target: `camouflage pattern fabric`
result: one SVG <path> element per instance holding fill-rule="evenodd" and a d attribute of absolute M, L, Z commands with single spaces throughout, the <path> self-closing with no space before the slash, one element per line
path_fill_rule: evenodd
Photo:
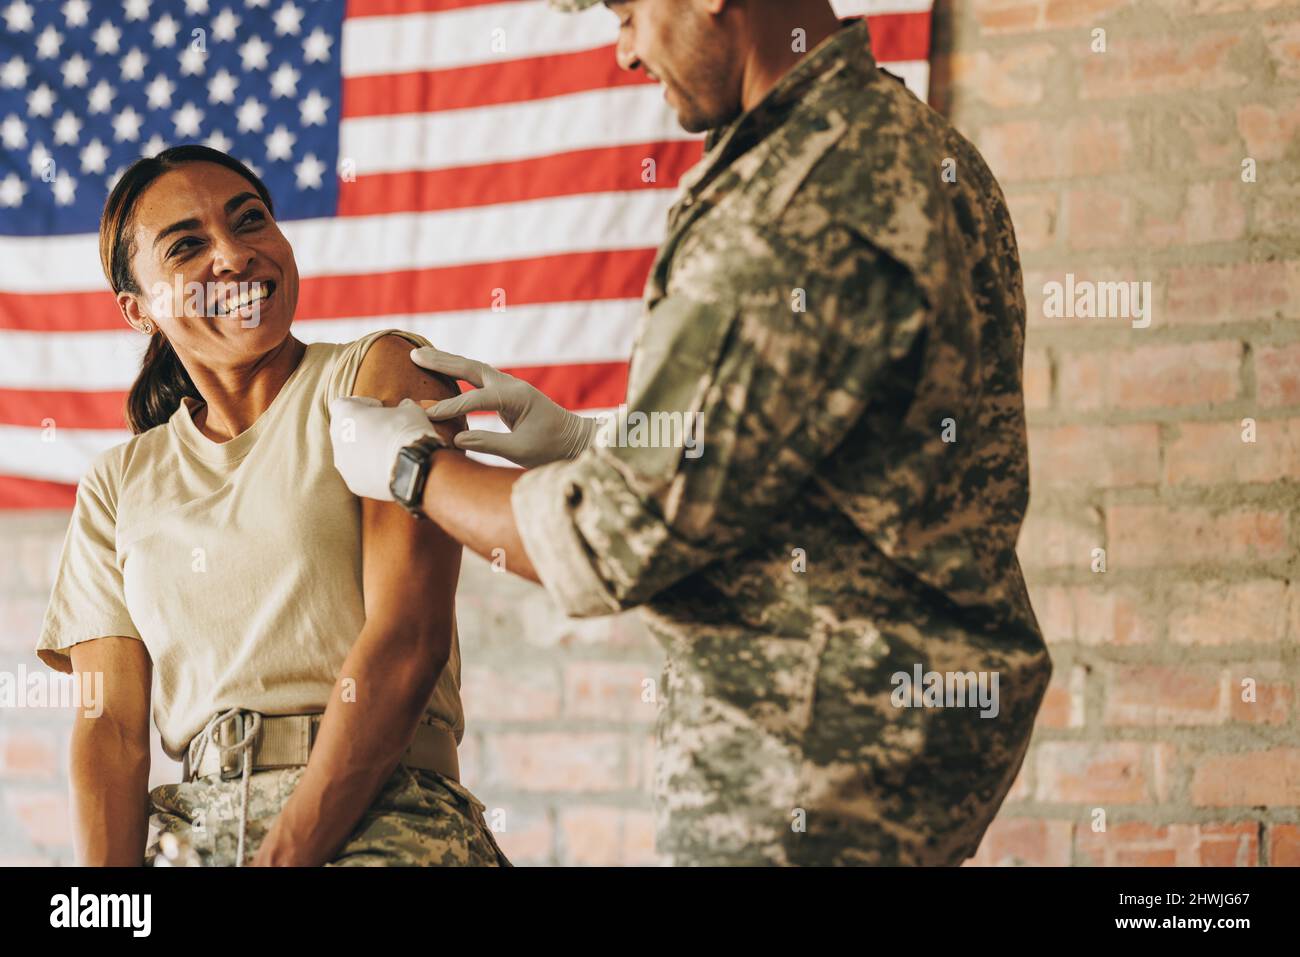
<path fill-rule="evenodd" d="M 546 588 L 571 615 L 597 615 L 638 606 L 667 653 L 657 731 L 658 848 L 679 864 L 957 864 L 974 853 L 1022 763 L 1051 667 L 1014 550 L 1029 493 L 1021 374 L 1025 309 L 1017 247 L 1002 192 L 972 144 L 873 62 L 866 22 L 858 20 L 811 52 L 752 110 L 708 136 L 705 158 L 686 177 L 650 278 L 630 371 L 628 411 L 677 410 L 700 415 L 702 455 L 664 447 L 595 447 L 576 460 L 532 470 L 517 481 L 511 503 L 525 545 Z M 996 674 L 1000 701 L 996 717 L 970 707 L 896 707 L 893 675 L 923 671 Z"/>
<path fill-rule="evenodd" d="M 484 806 L 462 785 L 437 773 L 398 766 L 344 845 L 327 866 L 511 866 L 495 840 L 483 816 Z M 145 865 L 153 865 L 163 833 L 170 833 L 196 852 L 201 866 L 234 866 L 238 840 L 241 780 L 222 781 L 217 773 L 188 782 L 157 787 L 150 792 L 151 814 Z M 245 866 L 251 862 L 273 822 L 305 772 L 305 767 L 257 771 L 251 775 Z"/>
<path fill-rule="evenodd" d="M 603 1 L 601 0 L 548 0 L 549 6 L 553 9 L 560 12 L 578 12 Z"/>

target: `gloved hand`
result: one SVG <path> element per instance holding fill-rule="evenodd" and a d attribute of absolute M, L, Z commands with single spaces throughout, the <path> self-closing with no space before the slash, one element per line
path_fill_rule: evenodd
<path fill-rule="evenodd" d="M 385 501 L 394 501 L 389 486 L 399 450 L 424 436 L 437 435 L 434 427 L 419 404 L 408 398 L 395 407 L 386 407 L 377 399 L 369 397 L 341 397 L 330 402 L 329 409 L 331 418 L 330 431 L 335 466 L 352 492 L 359 496 Z"/>
<path fill-rule="evenodd" d="M 423 368 L 467 381 L 477 389 L 440 401 L 425 409 L 431 420 L 454 418 L 473 411 L 495 411 L 511 431 L 507 433 L 473 430 L 459 432 L 452 440 L 457 448 L 501 456 L 525 467 L 532 467 L 578 456 L 590 445 L 600 425 L 597 420 L 577 415 L 564 409 L 528 383 L 484 363 L 428 347 L 412 349 L 411 360 Z"/>

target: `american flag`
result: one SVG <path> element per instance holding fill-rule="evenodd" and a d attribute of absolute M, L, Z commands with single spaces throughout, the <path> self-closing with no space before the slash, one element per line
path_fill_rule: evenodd
<path fill-rule="evenodd" d="M 125 326 L 99 268 L 96 233 L 99 215 L 114 178 L 135 159 L 183 142 L 202 142 L 238 156 L 266 181 L 303 278 L 293 333 L 303 341 L 349 341 L 377 328 L 398 327 L 422 334 L 443 348 L 486 361 L 527 379 L 570 409 L 599 411 L 623 401 L 638 301 L 680 176 L 702 155 L 702 139 L 682 132 L 654 83 L 616 68 L 616 19 L 600 5 L 576 16 L 559 14 L 532 0 L 0 0 L 0 426 L 0 509 L 72 507 L 76 483 L 94 455 L 126 439 L 124 397 L 139 369 L 146 338 Z M 838 0 L 839 16 L 868 16 L 877 59 L 923 97 L 927 96 L 931 0 Z"/>

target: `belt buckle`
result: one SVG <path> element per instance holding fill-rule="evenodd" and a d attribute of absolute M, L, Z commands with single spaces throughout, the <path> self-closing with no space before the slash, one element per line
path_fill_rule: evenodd
<path fill-rule="evenodd" d="M 243 741 L 245 736 L 245 715 L 241 710 L 216 728 L 219 743 L 224 747 Z M 220 779 L 225 782 L 241 777 L 246 754 L 250 748 L 239 748 L 238 750 L 222 751 L 220 762 Z M 232 736 L 227 729 L 234 724 L 236 733 Z"/>

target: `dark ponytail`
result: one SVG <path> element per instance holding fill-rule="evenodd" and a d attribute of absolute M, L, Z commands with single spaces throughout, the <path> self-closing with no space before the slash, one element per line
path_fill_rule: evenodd
<path fill-rule="evenodd" d="M 167 149 L 154 156 L 139 159 L 125 171 L 108 196 L 99 227 L 99 249 L 102 268 L 114 293 L 125 292 L 142 294 L 130 267 L 135 251 L 130 237 L 135 204 L 148 186 L 163 173 L 190 162 L 208 162 L 223 166 L 239 174 L 255 188 L 270 214 L 274 216 L 273 203 L 264 184 L 247 166 L 228 154 L 199 144 L 188 144 Z M 185 396 L 202 399 L 188 372 L 160 329 L 155 329 L 142 360 L 141 370 L 129 392 L 126 408 L 127 421 L 132 432 L 138 434 L 168 421 Z"/>

